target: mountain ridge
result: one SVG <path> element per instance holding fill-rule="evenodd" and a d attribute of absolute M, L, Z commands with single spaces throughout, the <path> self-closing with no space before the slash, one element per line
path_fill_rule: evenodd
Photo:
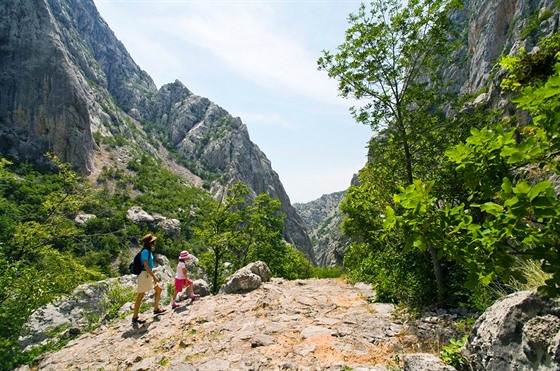
<path fill-rule="evenodd" d="M 0 92 L 0 138 L 3 154 L 18 161 L 46 162 L 42 156 L 47 152 L 54 152 L 62 161 L 71 163 L 80 174 L 94 176 L 111 161 L 114 144 L 130 158 L 147 152 L 183 175 L 196 186 L 203 185 L 217 199 L 223 198 L 228 188 L 238 181 L 243 181 L 250 189 L 253 197 L 264 192 L 281 201 L 281 211 L 286 214 L 284 239 L 295 245 L 314 263 L 314 256 L 305 227 L 291 204 L 279 177 L 262 151 L 250 140 L 247 128 L 239 118 L 234 118 L 224 109 L 206 98 L 198 97 L 177 80 L 158 89 L 149 75 L 137 65 L 97 11 L 92 0 L 7 0 L 0 5 L 0 33 L 8 36 L 0 39 L 0 52 L 11 57 L 0 60 L 0 85 L 7 87 Z M 123 169 L 123 161 L 113 161 L 113 165 Z M 169 156 L 170 152 L 178 153 L 180 161 Z"/>

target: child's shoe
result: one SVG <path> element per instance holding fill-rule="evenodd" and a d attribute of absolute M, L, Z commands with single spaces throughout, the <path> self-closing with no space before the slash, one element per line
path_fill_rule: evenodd
<path fill-rule="evenodd" d="M 192 296 L 191 294 L 191 299 L 193 300 L 200 297 L 201 296 L 197 294 L 193 294 Z"/>
<path fill-rule="evenodd" d="M 171 306 L 173 310 L 174 309 L 175 309 L 181 306 L 181 305 L 174 302 L 174 304 L 173 302 Z"/>

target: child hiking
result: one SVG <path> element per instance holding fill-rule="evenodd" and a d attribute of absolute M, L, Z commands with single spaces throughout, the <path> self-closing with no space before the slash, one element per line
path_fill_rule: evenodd
<path fill-rule="evenodd" d="M 159 279 L 153 272 L 153 250 L 157 237 L 151 234 L 147 234 L 142 238 L 143 246 L 141 253 L 141 263 L 143 268 L 142 272 L 138 275 L 138 283 L 137 296 L 134 307 L 134 313 L 132 319 L 132 324 L 141 324 L 147 321 L 144 319 L 140 319 L 138 316 L 139 309 L 143 298 L 146 292 L 155 289 L 154 302 L 154 315 L 162 314 L 167 310 L 159 307 L 159 303 L 162 290 Z"/>
<path fill-rule="evenodd" d="M 182 251 L 178 257 L 179 262 L 177 267 L 177 271 L 174 282 L 175 286 L 175 289 L 172 300 L 172 305 L 171 305 L 173 309 L 180 307 L 180 306 L 176 301 L 177 295 L 182 291 L 184 287 L 188 287 L 190 296 L 193 300 L 200 296 L 193 293 L 193 281 L 187 277 L 187 271 L 185 262 L 189 255 L 188 251 Z"/>

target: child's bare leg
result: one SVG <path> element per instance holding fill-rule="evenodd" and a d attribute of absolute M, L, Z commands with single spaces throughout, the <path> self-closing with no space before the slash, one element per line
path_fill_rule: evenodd
<path fill-rule="evenodd" d="M 191 299 L 194 299 L 199 297 L 199 295 L 195 294 L 194 293 L 194 286 L 192 283 L 189 287 L 189 294 Z"/>

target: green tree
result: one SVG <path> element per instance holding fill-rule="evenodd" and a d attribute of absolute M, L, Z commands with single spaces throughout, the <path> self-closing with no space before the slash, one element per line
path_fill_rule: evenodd
<path fill-rule="evenodd" d="M 512 101 L 529 114 L 531 120 L 520 125 L 510 120 L 504 120 L 499 126 L 471 130 L 471 135 L 465 142 L 452 147 L 447 152 L 450 161 L 456 168 L 468 197 L 458 205 L 437 203 L 432 192 L 433 184 L 419 181 L 401 191 L 396 198 L 405 211 L 399 215 L 391 208 L 387 208 L 386 227 L 401 225 L 411 230 L 412 244 L 423 245 L 431 241 L 440 245 L 443 252 L 468 270 L 471 286 L 499 281 L 507 282 L 511 276 L 522 282 L 526 279 L 515 263 L 517 258 L 540 262 L 543 271 L 552 275 L 538 291 L 550 295 L 560 295 L 560 255 L 557 248 L 560 237 L 560 202 L 549 177 L 558 175 L 560 171 L 558 163 L 560 124 L 560 35 L 543 41 L 541 52 L 556 56 L 552 60 L 536 54 L 529 56 L 522 52 L 520 57 L 505 57 L 502 65 L 513 71 L 502 85 L 520 92 Z M 533 66 L 547 59 L 552 66 Z M 537 70 L 538 74 L 526 73 Z"/>
<path fill-rule="evenodd" d="M 284 223 L 285 216 L 280 209 L 280 201 L 276 199 L 272 199 L 266 192 L 257 196 L 249 208 L 248 212 L 249 216 L 247 229 L 248 251 L 247 255 L 243 261 L 243 266 L 249 261 L 255 261 L 260 260 L 265 262 L 269 267 L 273 275 L 282 276 L 284 264 L 288 251 L 288 247 L 283 239 Z"/>
<path fill-rule="evenodd" d="M 201 257 L 201 263 L 207 271 L 211 272 L 212 282 L 212 292 L 217 293 L 224 279 L 223 275 L 224 263 L 235 259 L 236 255 L 242 250 L 242 247 L 246 240 L 243 230 L 246 220 L 244 216 L 248 201 L 249 191 L 248 187 L 239 181 L 233 187 L 228 190 L 228 194 L 223 203 L 215 202 L 210 202 L 205 205 L 205 211 L 201 225 L 195 229 L 195 233 L 200 240 L 207 246 L 207 250 Z"/>
<path fill-rule="evenodd" d="M 448 102 L 445 92 L 445 80 L 441 75 L 439 66 L 447 61 L 453 50 L 453 36 L 448 15 L 451 8 L 457 6 L 458 2 L 443 0 L 411 0 L 407 2 L 396 0 L 377 0 L 372 2 L 369 8 L 362 4 L 357 14 L 349 16 L 350 27 L 346 32 L 345 42 L 339 46 L 336 54 L 326 51 L 318 61 L 319 69 L 327 71 L 329 76 L 338 80 L 341 95 L 365 103 L 361 106 L 352 108 L 352 114 L 357 122 L 370 125 L 375 132 L 381 130 L 370 143 L 369 162 L 359 176 L 363 190 L 352 189 L 349 193 L 343 209 L 349 216 L 345 224 L 352 237 L 364 238 L 364 234 L 374 238 L 371 242 L 360 241 L 355 247 L 378 249 L 387 242 L 385 236 L 367 231 L 377 228 L 378 222 L 368 224 L 368 220 L 381 218 L 387 206 L 395 205 L 390 196 L 401 186 L 411 185 L 417 177 L 426 180 L 440 175 L 444 146 L 461 135 L 461 128 L 453 125 L 440 109 Z M 432 261 L 438 301 L 443 302 L 445 285 L 440 259 L 435 246 L 427 243 L 426 248 Z M 399 244 L 404 238 L 388 238 L 392 242 Z M 347 226 L 357 221 L 360 226 Z"/>
<path fill-rule="evenodd" d="M 261 194 L 252 199 L 250 190 L 245 184 L 238 182 L 228 190 L 226 199 L 222 203 L 212 202 L 205 206 L 202 224 L 194 231 L 198 239 L 207 247 L 207 251 L 202 254 L 201 263 L 212 275 L 212 291 L 216 293 L 225 279 L 224 275 L 226 262 L 230 263 L 230 269 L 236 270 L 251 262 L 259 260 L 264 261 L 269 267 L 274 276 L 281 276 L 289 279 L 309 277 L 311 270 L 310 264 L 303 254 L 283 240 L 284 223 L 285 215 L 281 212 L 280 201 L 272 198 L 266 193 Z"/>
<path fill-rule="evenodd" d="M 343 97 L 356 99 L 360 102 L 365 102 L 364 106 L 352 108 L 352 113 L 357 122 L 370 125 L 374 131 L 387 128 L 395 149 L 400 150 L 399 158 L 402 162 L 403 176 L 407 183 L 411 184 L 414 178 L 415 153 L 420 142 L 427 139 L 435 124 L 436 130 L 441 124 L 433 111 L 443 97 L 439 65 L 445 62 L 451 52 L 448 12 L 458 2 L 443 0 L 412 0 L 405 2 L 398 0 L 377 0 L 372 2 L 369 9 L 362 3 L 357 14 L 349 16 L 350 27 L 346 32 L 345 42 L 339 46 L 336 55 L 326 50 L 318 61 L 319 69 L 327 71 L 329 76 L 338 80 L 340 93 Z M 437 129 L 438 136 L 443 132 Z"/>

